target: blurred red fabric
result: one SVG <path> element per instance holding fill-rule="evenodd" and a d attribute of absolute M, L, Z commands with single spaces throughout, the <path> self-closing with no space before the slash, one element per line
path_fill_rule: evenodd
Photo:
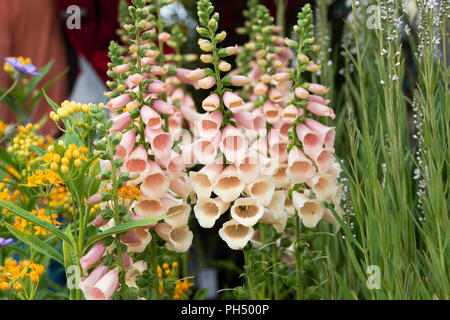
<path fill-rule="evenodd" d="M 119 28 L 118 17 L 118 6 L 119 0 L 53 0 L 59 11 L 62 22 L 65 26 L 67 17 L 67 8 L 73 5 L 80 7 L 81 11 L 81 29 L 73 29 L 65 28 L 66 34 L 71 44 L 78 54 L 83 55 L 92 65 L 99 75 L 104 81 L 109 80 L 105 73 L 108 69 L 107 64 L 109 62 L 108 53 L 108 47 L 111 40 L 120 41 L 115 31 Z"/>

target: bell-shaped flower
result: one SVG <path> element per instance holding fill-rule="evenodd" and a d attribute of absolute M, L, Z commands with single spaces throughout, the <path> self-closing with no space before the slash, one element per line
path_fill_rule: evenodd
<path fill-rule="evenodd" d="M 142 122 L 148 127 L 153 130 L 156 130 L 161 128 L 162 122 L 161 116 L 152 108 L 148 106 L 145 105 L 141 107 L 140 114 Z"/>
<path fill-rule="evenodd" d="M 164 174 L 159 166 L 155 162 L 151 161 L 149 162 L 150 168 L 149 173 L 142 183 L 141 187 L 141 191 L 144 195 L 146 199 L 151 200 L 158 200 L 163 197 L 169 188 L 170 184 L 170 180 Z"/>
<path fill-rule="evenodd" d="M 309 158 L 305 156 L 301 150 L 295 146 L 290 150 L 288 157 L 288 166 L 287 173 L 291 180 L 295 184 L 304 183 L 314 176 L 316 169 Z"/>
<path fill-rule="evenodd" d="M 92 246 L 92 247 L 80 260 L 80 264 L 83 270 L 84 274 L 88 274 L 87 273 L 88 268 L 95 264 L 98 261 L 102 258 L 104 253 L 106 249 L 104 244 L 101 240 Z"/>
<path fill-rule="evenodd" d="M 293 204 L 297 211 L 299 215 L 304 226 L 310 228 L 314 228 L 322 218 L 324 213 L 324 207 L 321 201 L 316 199 L 311 199 L 302 193 L 294 191 L 292 195 Z"/>
<path fill-rule="evenodd" d="M 248 148 L 247 141 L 244 135 L 240 130 L 235 127 L 231 125 L 227 125 L 222 132 L 222 139 L 220 145 L 220 149 L 223 153 L 227 161 L 234 164 L 242 162 L 246 154 L 247 148 Z"/>
<path fill-rule="evenodd" d="M 196 193 L 199 200 L 201 199 L 210 198 L 212 192 L 214 179 L 222 172 L 223 168 L 223 164 L 219 163 L 213 163 L 202 168 L 199 172 L 191 171 L 189 173 L 189 180 L 190 184 Z"/>
<path fill-rule="evenodd" d="M 143 172 L 146 168 L 148 164 L 148 156 L 147 152 L 144 147 L 140 145 L 140 146 L 136 147 L 130 154 L 126 162 L 125 163 L 125 167 L 128 172 Z"/>
<path fill-rule="evenodd" d="M 187 252 L 189 249 L 192 243 L 193 238 L 193 234 L 189 229 L 187 225 L 184 226 L 176 229 L 172 229 L 169 234 L 169 238 L 167 243 L 166 244 L 167 248 L 172 251 L 179 253 Z"/>
<path fill-rule="evenodd" d="M 337 180 L 333 175 L 327 174 L 318 174 L 313 176 L 308 183 L 311 187 L 312 190 L 318 199 L 324 201 L 328 200 L 335 195 L 338 190 Z"/>
<path fill-rule="evenodd" d="M 226 107 L 232 111 L 234 113 L 244 111 L 244 108 L 245 104 L 243 100 L 237 94 L 227 91 L 223 94 L 223 101 Z"/>
<path fill-rule="evenodd" d="M 194 213 L 197 220 L 202 228 L 212 228 L 217 220 L 220 216 L 222 214 L 230 207 L 230 204 L 223 202 L 219 197 L 213 199 L 209 198 L 206 198 L 198 201 L 194 208 Z"/>
<path fill-rule="evenodd" d="M 138 216 L 146 218 L 156 218 L 154 219 L 160 218 L 164 216 L 166 212 L 166 208 L 163 205 L 160 200 L 152 200 L 142 199 L 136 203 L 133 209 L 137 216 Z"/>
<path fill-rule="evenodd" d="M 252 198 L 238 198 L 234 203 L 230 210 L 232 218 L 242 225 L 244 226 L 251 227 L 255 225 L 260 219 L 264 213 L 264 208 L 256 199 Z"/>
<path fill-rule="evenodd" d="M 197 140 L 193 143 L 193 151 L 196 159 L 199 162 L 206 165 L 214 163 L 216 157 L 220 142 L 221 138 L 221 132 L 217 130 L 217 133 L 211 138 L 201 138 Z"/>
<path fill-rule="evenodd" d="M 247 227 L 240 224 L 235 220 L 231 220 L 224 223 L 222 227 L 219 231 L 219 235 L 227 244 L 231 249 L 236 250 L 242 250 L 252 238 L 255 230 L 251 227 Z"/>
<path fill-rule="evenodd" d="M 220 175 L 216 176 L 213 182 L 213 191 L 216 195 L 220 197 L 222 201 L 227 202 L 231 202 L 237 199 L 240 195 L 244 189 L 245 185 L 243 178 L 239 174 L 236 167 L 233 165 L 229 165 L 224 169 Z"/>
<path fill-rule="evenodd" d="M 263 206 L 267 206 L 271 202 L 273 195 L 275 191 L 275 185 L 272 176 L 265 176 L 260 178 L 259 178 L 246 186 L 245 192 Z"/>
<path fill-rule="evenodd" d="M 335 127 L 329 127 L 324 125 L 319 122 L 312 119 L 307 118 L 305 121 L 306 126 L 311 130 L 317 133 L 318 133 L 326 147 L 331 148 L 334 146 L 334 142 L 336 133 L 335 131 Z"/>

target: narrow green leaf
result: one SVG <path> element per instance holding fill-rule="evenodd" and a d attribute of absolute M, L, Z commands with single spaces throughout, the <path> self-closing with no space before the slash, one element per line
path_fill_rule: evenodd
<path fill-rule="evenodd" d="M 44 96 L 47 101 L 54 110 L 55 112 L 59 109 L 59 105 L 55 103 L 52 99 L 48 97 L 44 89 L 42 89 L 43 93 Z"/>
<path fill-rule="evenodd" d="M 18 239 L 42 254 L 51 258 L 57 261 L 62 264 L 65 262 L 61 254 L 54 248 L 49 245 L 45 242 L 41 240 L 37 237 L 33 235 L 27 234 L 19 230 L 13 226 L 7 223 L 4 223 L 7 229 Z"/>
<path fill-rule="evenodd" d="M 52 87 L 58 80 L 68 72 L 69 68 L 68 67 L 65 69 L 55 77 L 51 80 L 45 84 L 36 96 L 35 95 L 31 101 L 30 101 L 26 107 L 26 111 L 30 111 L 36 102 L 42 97 L 44 90 L 46 91 Z"/>
<path fill-rule="evenodd" d="M 163 220 L 172 216 L 179 213 L 179 211 L 174 213 L 163 217 L 157 218 L 147 218 L 126 222 L 119 225 L 113 227 L 88 239 L 86 249 L 96 242 L 104 238 L 118 233 L 122 233 L 135 228 L 141 227 Z"/>
<path fill-rule="evenodd" d="M 354 295 L 350 292 L 341 276 L 335 271 L 334 274 L 337 281 L 346 299 L 355 300 L 356 300 Z"/>
<path fill-rule="evenodd" d="M 40 219 L 36 216 L 21 208 L 13 204 L 3 200 L 0 200 L 0 207 L 6 208 L 8 210 L 16 214 L 22 218 L 45 229 L 59 238 L 70 242 L 69 238 L 60 230 L 51 224 L 45 221 Z"/>
<path fill-rule="evenodd" d="M 39 157 L 43 157 L 46 153 L 47 152 L 43 150 L 36 146 L 32 144 L 31 143 L 31 147 L 36 153 Z"/>
<path fill-rule="evenodd" d="M 341 217 L 337 214 L 333 207 L 325 203 L 325 206 L 331 211 L 333 215 L 340 225 L 344 231 L 345 235 L 352 241 L 352 243 L 356 245 L 359 250 L 363 253 L 364 253 L 364 249 L 362 247 L 353 235 L 346 224 L 344 222 Z"/>
<path fill-rule="evenodd" d="M 19 168 L 15 162 L 12 159 L 9 154 L 5 149 L 0 146 L 0 159 L 10 165 L 17 171 L 19 170 Z"/>

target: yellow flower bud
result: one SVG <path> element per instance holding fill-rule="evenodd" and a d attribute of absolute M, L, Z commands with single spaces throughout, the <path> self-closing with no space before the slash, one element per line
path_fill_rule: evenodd
<path fill-rule="evenodd" d="M 13 286 L 16 291 L 21 291 L 22 289 L 22 284 L 18 282 L 14 283 L 14 286 Z"/>
<path fill-rule="evenodd" d="M 231 68 L 231 64 L 229 64 L 229 63 L 225 61 L 221 61 L 218 66 L 220 71 L 225 72 L 229 71 Z"/>
<path fill-rule="evenodd" d="M 76 159 L 74 162 L 75 167 L 80 168 L 82 164 L 81 160 L 80 159 Z"/>
<path fill-rule="evenodd" d="M 207 54 L 203 54 L 200 56 L 200 60 L 204 63 L 211 63 L 213 62 L 213 58 L 212 55 Z"/>
<path fill-rule="evenodd" d="M 61 163 L 64 165 L 68 166 L 70 162 L 70 160 L 68 158 L 64 157 L 61 159 Z"/>
<path fill-rule="evenodd" d="M 64 175 L 65 174 L 69 172 L 69 170 L 68 166 L 62 165 L 61 167 L 61 171 Z"/>
<path fill-rule="evenodd" d="M 58 164 L 54 162 L 53 161 L 50 165 L 50 169 L 54 171 L 58 170 Z"/>

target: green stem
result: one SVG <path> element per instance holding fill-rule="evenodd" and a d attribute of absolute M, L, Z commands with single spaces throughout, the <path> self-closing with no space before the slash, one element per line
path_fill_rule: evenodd
<path fill-rule="evenodd" d="M 20 80 L 16 79 L 11 87 L 5 92 L 4 93 L 0 98 L 0 102 L 1 101 L 15 88 L 19 81 Z"/>
<path fill-rule="evenodd" d="M 272 265 L 273 281 L 273 286 L 274 300 L 279 300 L 279 296 L 278 279 L 276 271 L 276 265 L 278 262 L 278 248 L 276 243 L 274 243 L 272 254 L 272 261 L 273 267 Z"/>
<path fill-rule="evenodd" d="M 156 234 L 152 233 L 152 236 L 150 252 L 150 263 L 153 270 L 154 275 L 153 280 L 153 288 L 155 300 L 160 300 L 159 284 L 159 280 L 157 274 L 157 254 L 156 249 L 157 251 L 156 238 Z"/>
<path fill-rule="evenodd" d="M 120 223 L 120 216 L 118 198 L 118 189 L 117 170 L 116 166 L 113 160 L 111 160 L 111 173 L 113 188 L 114 215 L 114 220 L 117 227 Z M 115 241 L 117 250 L 118 262 L 120 273 L 120 279 L 121 287 L 120 287 L 122 299 L 126 298 L 125 297 L 125 293 L 124 289 L 126 284 L 125 281 L 125 275 L 123 263 L 123 255 L 121 247 L 120 236 L 116 234 Z M 113 148 L 111 140 L 111 137 L 108 137 L 108 150 L 110 159 L 113 159 L 113 155 L 112 152 Z"/>
<path fill-rule="evenodd" d="M 295 247 L 296 265 L 296 271 L 297 293 L 297 300 L 302 300 L 302 292 L 301 271 L 301 265 L 300 238 L 300 220 L 297 212 L 295 212 L 295 223 L 296 243 Z"/>
<path fill-rule="evenodd" d="M 282 37 L 284 37 L 285 16 L 285 6 L 285 0 L 277 0 L 277 11 L 276 15 L 277 19 L 276 21 L 277 25 L 281 27 L 282 28 L 279 34 Z"/>
<path fill-rule="evenodd" d="M 247 283 L 250 296 L 251 301 L 252 300 L 256 300 L 257 299 L 254 286 L 253 278 L 246 270 Z M 244 249 L 243 251 L 245 260 L 245 265 L 249 265 L 249 260 L 248 251 Z"/>

